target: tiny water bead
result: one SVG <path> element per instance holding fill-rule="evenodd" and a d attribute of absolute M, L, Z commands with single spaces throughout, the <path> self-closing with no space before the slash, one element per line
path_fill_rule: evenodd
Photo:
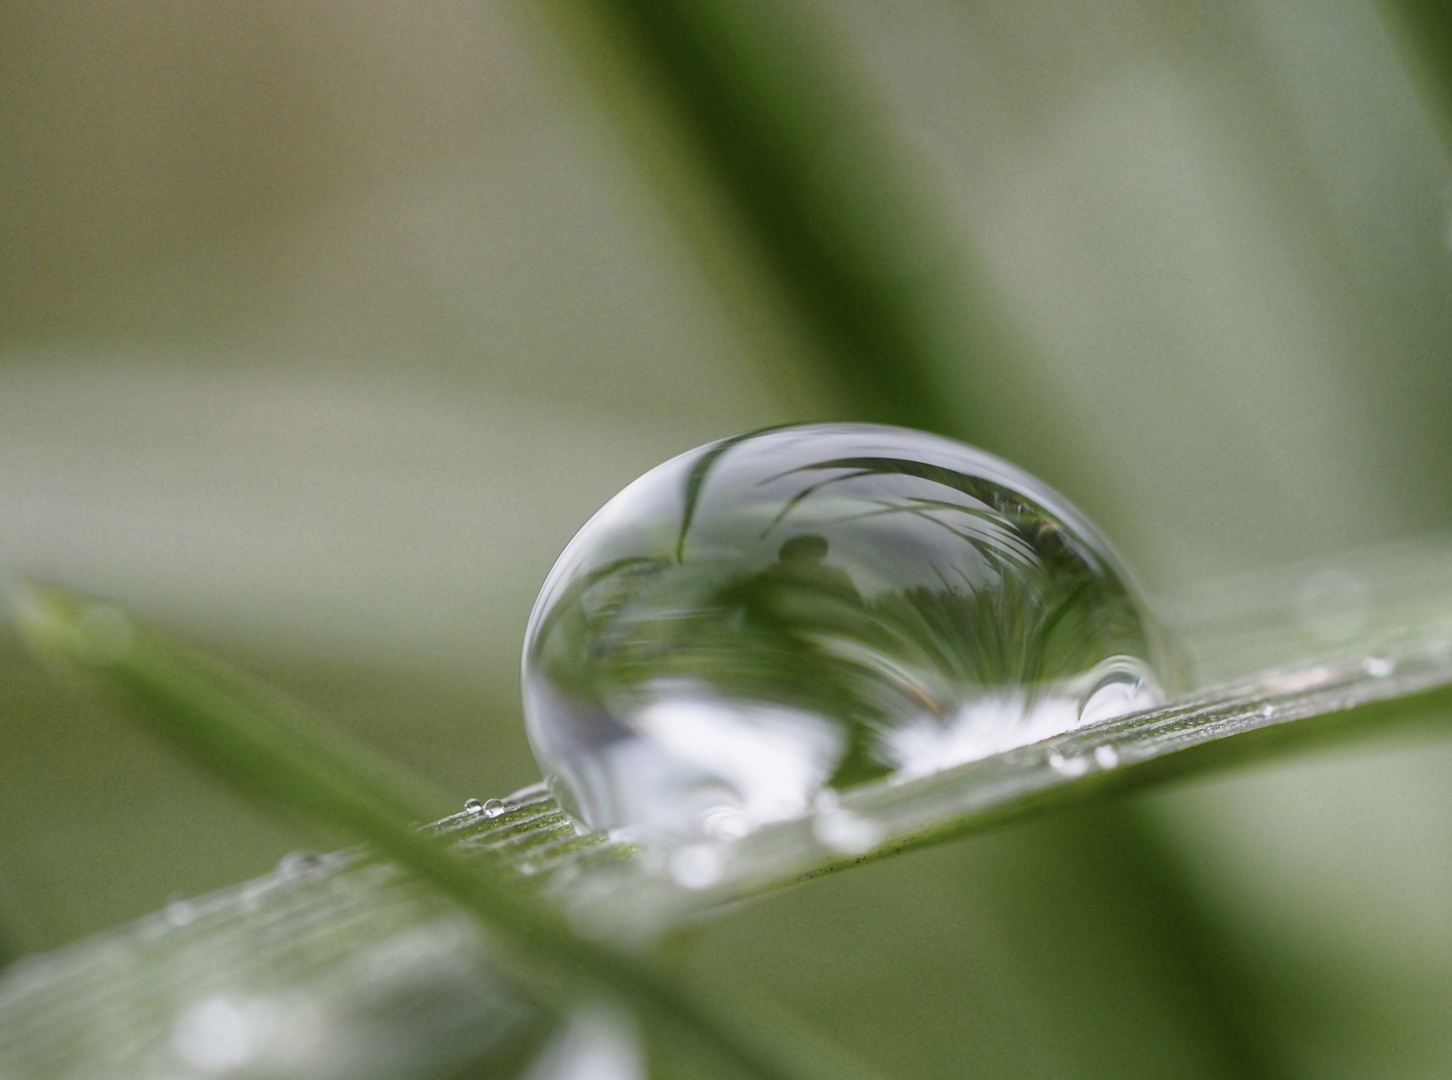
<path fill-rule="evenodd" d="M 815 424 L 772 429 L 706 444 L 653 469 L 612 499 L 584 526 L 557 561 L 536 603 L 526 636 L 523 679 L 527 727 L 536 756 L 565 808 L 592 827 L 681 842 L 736 839 L 767 823 L 815 813 L 818 839 L 847 853 L 872 847 L 878 827 L 838 810 L 834 793 L 860 785 L 911 779 L 1157 704 L 1170 674 L 1165 646 L 1119 558 L 1091 523 L 1046 485 L 992 455 L 938 436 L 876 424 Z M 701 869 L 682 855 L 684 877 L 702 877 Z"/>
<path fill-rule="evenodd" d="M 1385 678 L 1391 675 L 1395 670 L 1395 662 L 1385 657 L 1373 656 L 1363 661 L 1363 667 L 1367 674 L 1374 678 Z"/>
<path fill-rule="evenodd" d="M 500 816 L 505 811 L 505 804 L 501 799 L 493 798 L 482 801 L 476 798 L 468 798 L 464 805 L 465 812 L 474 815 L 481 815 L 487 818 L 494 818 Z"/>
<path fill-rule="evenodd" d="M 169 901 L 163 910 L 163 918 L 166 923 L 173 928 L 178 929 L 189 925 L 196 920 L 198 913 L 195 905 L 189 900 L 183 897 L 175 897 Z"/>
<path fill-rule="evenodd" d="M 278 877 L 285 879 L 303 876 L 322 867 L 324 860 L 323 856 L 315 852 L 303 850 L 298 850 L 287 853 L 279 860 L 275 871 Z"/>

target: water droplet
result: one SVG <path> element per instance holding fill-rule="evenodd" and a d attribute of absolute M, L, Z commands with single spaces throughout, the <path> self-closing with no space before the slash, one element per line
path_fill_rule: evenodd
<path fill-rule="evenodd" d="M 276 867 L 276 874 L 283 878 L 292 878 L 304 875 L 321 867 L 324 861 L 322 856 L 315 852 L 303 850 L 298 850 L 287 853 L 280 859 Z"/>
<path fill-rule="evenodd" d="M 1081 756 L 1067 757 L 1056 751 L 1047 755 L 1047 762 L 1054 771 L 1064 776 L 1072 778 L 1085 775 L 1091 767 L 1091 760 Z"/>
<path fill-rule="evenodd" d="M 1266 703 L 1259 710 L 1260 716 L 1264 719 L 1268 720 L 1273 718 L 1277 712 L 1276 707 L 1272 704 Z"/>
<path fill-rule="evenodd" d="M 478 798 L 470 798 L 465 801 L 464 806 L 465 812 L 472 814 L 481 814 L 484 810 L 484 804 Z"/>
<path fill-rule="evenodd" d="M 1114 746 L 1106 743 L 1095 748 L 1094 759 L 1101 768 L 1106 770 L 1115 768 L 1120 762 L 1120 757 Z"/>
<path fill-rule="evenodd" d="M 1159 703 L 1160 697 L 1158 691 L 1146 685 L 1143 679 L 1126 679 L 1115 673 L 1091 693 L 1080 709 L 1079 724 L 1087 724 L 1115 718 L 1150 708 Z"/>
<path fill-rule="evenodd" d="M 1369 657 L 1363 663 L 1363 667 L 1367 674 L 1374 678 L 1385 678 L 1391 675 L 1395 669 L 1395 662 L 1385 657 Z"/>
<path fill-rule="evenodd" d="M 495 798 L 491 798 L 484 801 L 480 809 L 486 818 L 496 818 L 503 814 L 505 810 L 505 804 L 501 799 Z"/>
<path fill-rule="evenodd" d="M 163 917 L 167 924 L 174 928 L 179 928 L 189 925 L 196 920 L 197 914 L 195 906 L 190 900 L 179 897 L 169 901 L 163 910 Z"/>
<path fill-rule="evenodd" d="M 935 436 L 872 424 L 794 426 L 727 439 L 693 450 L 649 472 L 610 501 L 577 535 L 552 570 L 531 617 L 525 648 L 525 708 L 531 742 L 562 806 L 596 828 L 681 840 L 734 839 L 766 823 L 807 815 L 818 793 L 923 775 L 1157 704 L 1170 670 L 1160 631 L 1150 620 L 1123 565 L 1097 530 L 1053 490 L 990 454 Z"/>

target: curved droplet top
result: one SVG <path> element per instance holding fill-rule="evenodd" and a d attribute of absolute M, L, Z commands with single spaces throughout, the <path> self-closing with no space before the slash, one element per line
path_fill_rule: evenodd
<path fill-rule="evenodd" d="M 591 826 L 663 839 L 734 838 L 770 822 L 802 815 L 828 795 L 857 785 L 917 777 L 1158 703 L 1167 672 L 1162 639 L 1109 543 L 1066 500 L 1027 474 L 990 454 L 942 437 L 878 424 L 812 424 L 772 429 L 712 442 L 661 464 L 619 493 L 583 527 L 555 564 L 536 603 L 526 636 L 523 677 L 526 721 L 535 754 L 565 808 Z"/>

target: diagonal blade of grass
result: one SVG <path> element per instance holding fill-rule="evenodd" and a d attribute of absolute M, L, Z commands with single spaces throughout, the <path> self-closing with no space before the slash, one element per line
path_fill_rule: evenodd
<path fill-rule="evenodd" d="M 252 796 L 350 833 L 442 891 L 481 923 L 502 955 L 504 973 L 531 996 L 556 1007 L 590 994 L 618 995 L 634 1005 L 646 1020 L 674 1027 L 719 1059 L 758 1077 L 786 1080 L 816 1076 L 866 1075 L 827 1050 L 805 1055 L 799 1048 L 815 1041 L 806 1033 L 786 1029 L 743 1003 L 726 1011 L 704 1002 L 640 956 L 580 937 L 527 882 L 497 859 L 466 865 L 418 827 L 435 816 L 435 801 L 420 786 L 359 747 L 323 730 L 211 661 L 183 649 L 108 605 L 92 603 L 51 586 L 23 588 L 16 606 L 21 634 L 41 655 L 76 666 L 129 698 L 157 733 Z"/>
<path fill-rule="evenodd" d="M 1043 743 L 909 782 L 848 794 L 842 806 L 885 828 L 877 848 L 850 856 L 823 846 L 810 818 L 765 831 L 728 850 L 716 888 L 684 889 L 646 859 L 607 852 L 602 837 L 560 838 L 564 819 L 544 792 L 536 787 L 506 798 L 496 819 L 462 812 L 437 823 L 430 831 L 468 861 L 484 854 L 525 871 L 599 927 L 602 913 L 608 917 L 652 924 L 656 933 L 719 906 L 812 876 L 985 829 L 1067 802 L 1096 803 L 1096 831 L 1115 826 L 1105 794 L 1160 782 L 1168 777 L 1207 775 L 1217 768 L 1346 737 L 1361 737 L 1426 718 L 1445 725 L 1452 693 L 1452 626 L 1434 617 L 1409 636 L 1271 673 L 1162 708 L 1085 728 Z M 259 959 L 313 954 L 326 971 L 331 948 L 320 941 L 334 921 L 300 914 L 287 897 L 312 896 L 304 911 L 334 910 L 341 899 L 329 884 L 350 860 L 329 860 L 321 872 L 259 901 L 256 882 L 205 901 L 206 921 L 174 924 L 168 915 L 110 933 L 0 982 L 0 1067 L 31 1075 L 23 1062 L 54 1056 L 97 1063 L 103 1074 L 124 1075 L 137 1062 L 111 1060 L 109 1047 L 86 1035 L 95 1015 L 139 995 L 149 1000 L 187 1001 L 198 966 L 215 966 L 217 943 L 261 934 Z M 114 611 L 92 612 L 88 666 L 115 649 L 127 630 Z M 1254 1046 L 1211 1056 L 1217 1075 L 1250 1075 L 1275 1063 L 1257 1062 Z M 794 1073 L 852 1075 L 851 1068 L 830 1067 L 831 1050 L 790 1045 L 781 1049 L 806 1059 Z M 1253 1012 L 1255 998 L 1239 998 L 1232 970 L 1228 987 L 1198 987 L 1190 1006 L 1228 993 Z M 751 1017 L 752 1000 L 727 1002 L 758 1035 L 781 1027 Z M 520 1023 L 492 1005 L 477 1017 L 485 1026 Z M 162 1008 L 135 1033 L 152 1033 L 173 1014 Z M 1217 1027 L 1224 1039 L 1242 1037 L 1233 1016 Z M 248 985 L 246 971 L 227 972 L 222 986 Z M 390 926 L 412 917 L 401 908 L 385 915 Z M 370 904 L 397 903 L 369 886 Z M 1159 929 L 1178 936 L 1184 928 L 1173 920 Z M 51 642 L 51 654 L 77 643 Z M 337 1002 L 343 1013 L 358 1003 Z M 1428 592 L 1436 580 L 1422 575 Z"/>

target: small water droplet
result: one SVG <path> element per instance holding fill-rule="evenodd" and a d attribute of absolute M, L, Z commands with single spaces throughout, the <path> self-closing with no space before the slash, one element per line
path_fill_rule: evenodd
<path fill-rule="evenodd" d="M 1277 711 L 1276 707 L 1270 703 L 1263 704 L 1259 711 L 1261 717 L 1268 720 L 1274 717 Z"/>
<path fill-rule="evenodd" d="M 1370 657 L 1363 661 L 1363 667 L 1367 674 L 1374 678 L 1385 678 L 1391 675 L 1395 669 L 1395 662 L 1385 657 Z"/>
<path fill-rule="evenodd" d="M 1047 762 L 1053 770 L 1063 776 L 1072 778 L 1085 775 L 1091 767 L 1091 760 L 1082 756 L 1066 757 L 1055 750 L 1047 755 Z"/>
<path fill-rule="evenodd" d="M 163 918 L 170 927 L 179 928 L 189 925 L 197 918 L 197 912 L 193 903 L 185 898 L 178 897 L 170 901 L 163 910 Z"/>
<path fill-rule="evenodd" d="M 720 852 L 712 844 L 691 844 L 672 850 L 667 862 L 668 871 L 673 880 L 687 889 L 703 889 L 715 884 L 721 879 L 724 869 L 724 861 Z"/>
<path fill-rule="evenodd" d="M 288 853 L 281 858 L 276 867 L 276 874 L 283 878 L 292 878 L 304 875 L 319 868 L 323 862 L 323 858 L 315 852 L 303 850 L 297 850 Z"/>
<path fill-rule="evenodd" d="M 1094 759 L 1101 768 L 1107 770 L 1115 768 L 1120 762 L 1120 755 L 1114 746 L 1106 743 L 1095 748 Z"/>
<path fill-rule="evenodd" d="M 495 818 L 501 815 L 505 812 L 505 804 L 501 799 L 495 798 L 491 798 L 484 801 L 480 809 L 486 818 Z"/>
<path fill-rule="evenodd" d="M 464 806 L 465 812 L 472 814 L 481 814 L 484 810 L 484 803 L 476 798 L 470 798 L 465 801 Z"/>
<path fill-rule="evenodd" d="M 1159 703 L 1160 695 L 1156 689 L 1146 686 L 1142 679 L 1126 678 L 1114 672 L 1089 695 L 1080 712 L 1080 724 L 1087 724 L 1115 718 L 1148 709 Z"/>
<path fill-rule="evenodd" d="M 531 743 L 562 807 L 594 828 L 685 843 L 735 840 L 763 825 L 809 814 L 840 844 L 857 848 L 868 833 L 850 818 L 835 820 L 815 802 L 825 792 L 922 776 L 1158 704 L 1174 666 L 1123 565 L 1098 531 L 1052 489 L 992 455 L 936 436 L 870 424 L 790 426 L 723 440 L 675 458 L 632 483 L 592 518 L 557 561 L 534 608 L 525 645 L 525 710 Z"/>

